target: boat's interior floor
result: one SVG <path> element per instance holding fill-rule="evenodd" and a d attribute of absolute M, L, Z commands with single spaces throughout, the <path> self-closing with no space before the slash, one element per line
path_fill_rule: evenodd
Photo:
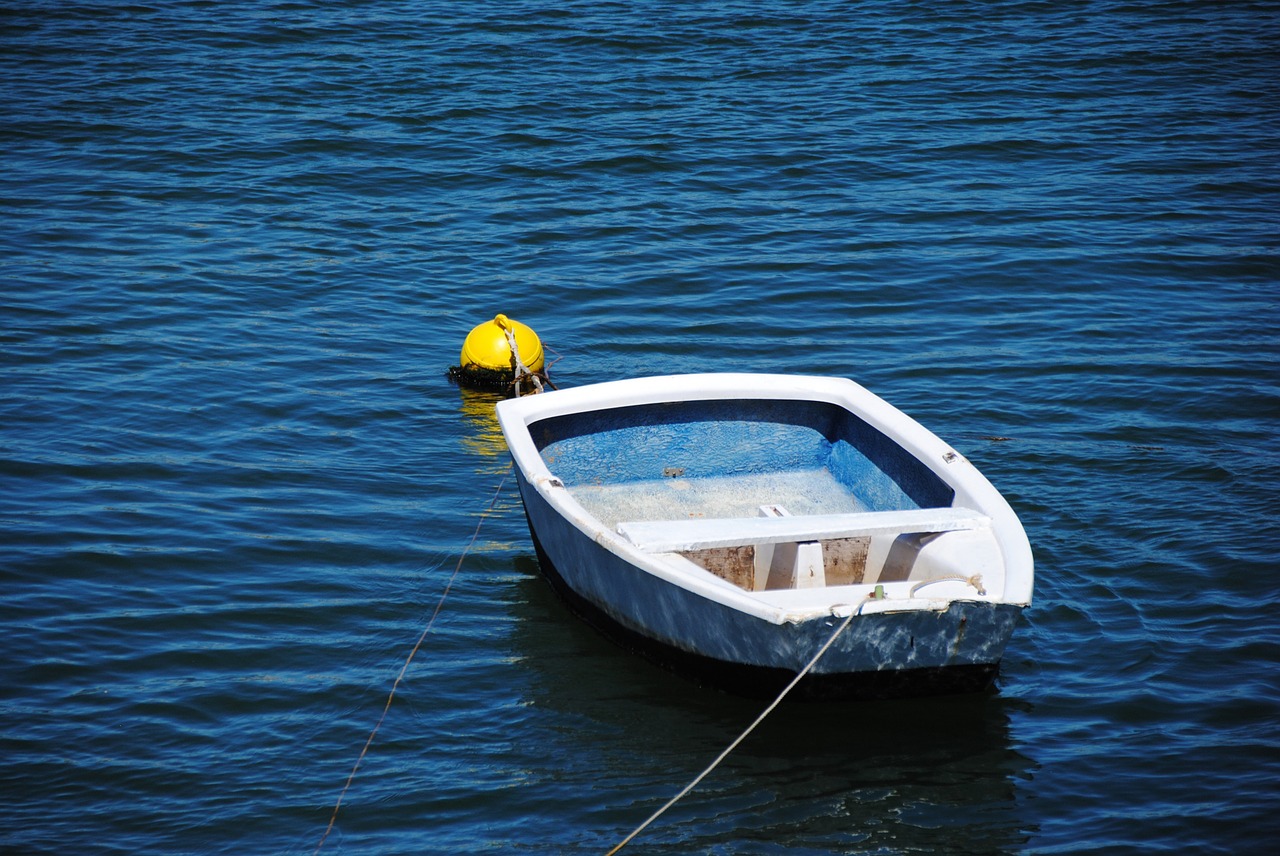
<path fill-rule="evenodd" d="M 664 479 L 596 485 L 582 484 L 569 486 L 571 493 L 586 510 L 613 530 L 622 521 L 664 520 L 703 517 L 711 518 L 758 517 L 761 505 L 782 505 L 792 516 L 857 512 L 869 510 L 825 468 L 814 469 L 694 478 L 686 478 L 680 473 Z"/>

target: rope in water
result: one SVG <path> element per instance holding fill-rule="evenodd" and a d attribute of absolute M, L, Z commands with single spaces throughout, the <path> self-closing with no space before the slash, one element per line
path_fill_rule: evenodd
<path fill-rule="evenodd" d="M 319 853 L 333 829 L 342 803 L 389 710 L 396 693 L 409 667 L 435 622 L 466 557 L 474 545 L 485 520 L 493 511 L 501 494 L 511 470 L 509 464 L 489 505 L 482 514 L 470 541 L 462 553 L 429 620 L 409 654 L 393 684 L 381 714 L 358 756 L 334 807 L 327 826 L 313 853 Z"/>
<path fill-rule="evenodd" d="M 683 789 L 608 852 L 605 856 L 613 856 L 677 802 L 691 791 L 727 757 L 782 701 L 786 696 L 814 666 L 861 611 L 865 601 L 840 624 L 814 656 L 757 718 L 696 777 Z"/>

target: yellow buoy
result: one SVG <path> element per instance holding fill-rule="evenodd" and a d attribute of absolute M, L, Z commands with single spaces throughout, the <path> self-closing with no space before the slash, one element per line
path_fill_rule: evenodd
<path fill-rule="evenodd" d="M 502 391 L 519 395 L 529 392 L 539 392 L 547 385 L 553 388 L 544 370 L 545 355 L 541 341 L 531 328 L 500 313 L 491 321 L 480 324 L 473 328 L 464 341 L 460 356 L 460 365 L 449 369 L 449 376 L 461 385 L 469 388 Z"/>
<path fill-rule="evenodd" d="M 465 340 L 460 357 L 460 366 L 465 370 L 472 366 L 490 370 L 513 372 L 517 367 L 517 362 L 513 357 L 508 331 L 512 332 L 520 362 L 531 372 L 541 371 L 544 364 L 544 355 L 541 341 L 531 328 L 502 314 L 498 314 L 492 321 L 482 323 L 473 328 Z"/>

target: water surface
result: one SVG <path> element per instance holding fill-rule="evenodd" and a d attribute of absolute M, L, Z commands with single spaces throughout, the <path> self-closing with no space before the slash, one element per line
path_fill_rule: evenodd
<path fill-rule="evenodd" d="M 628 849 L 651 853 L 857 853 L 1258 852 L 1279 833 L 1280 717 L 1276 499 L 1280 213 L 1276 62 L 1280 11 L 1273 2 L 699 3 L 176 2 L 163 4 L 13 0 L 0 13 L 1 171 L 0 612 L 6 639 L 0 686 L 0 848 L 20 853 L 313 853 L 399 671 L 457 568 L 443 609 L 407 672 L 322 853 L 604 852 L 680 789 L 758 714 L 758 704 L 699 689 L 619 650 L 574 620 L 541 581 L 487 396 L 457 390 L 444 377 L 470 327 L 502 311 L 532 326 L 551 350 L 561 386 L 695 369 L 803 372 L 852 377 L 914 416 L 974 461 L 1019 511 L 1037 556 L 1036 602 L 1012 641 L 996 691 L 983 696 L 853 705 L 784 705 L 695 791 Z"/>

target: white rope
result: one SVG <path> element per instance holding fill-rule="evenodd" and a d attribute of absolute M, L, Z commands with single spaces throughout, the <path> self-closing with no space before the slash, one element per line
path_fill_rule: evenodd
<path fill-rule="evenodd" d="M 867 601 L 863 601 L 837 628 L 813 657 L 772 702 L 716 759 L 683 789 L 608 852 L 605 856 L 613 856 L 677 802 L 691 791 L 725 759 L 778 705 L 786 696 L 813 667 L 860 612 Z"/>
<path fill-rule="evenodd" d="M 527 378 L 532 380 L 538 394 L 544 390 L 539 376 L 525 365 L 521 359 L 513 328 L 503 326 L 515 366 L 513 386 L 517 397 L 521 396 L 520 385 Z"/>

